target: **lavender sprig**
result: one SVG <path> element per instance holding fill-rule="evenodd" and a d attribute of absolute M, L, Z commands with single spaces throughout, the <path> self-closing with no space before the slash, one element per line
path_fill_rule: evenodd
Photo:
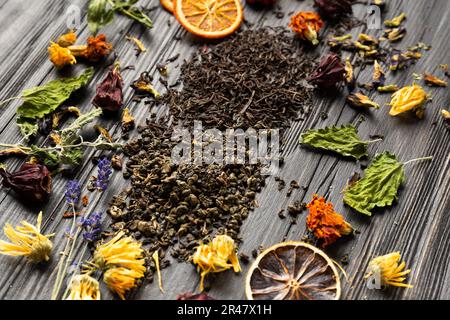
<path fill-rule="evenodd" d="M 109 179 L 112 173 L 111 162 L 108 158 L 104 157 L 98 163 L 98 174 L 96 182 L 96 186 L 98 190 L 105 191 L 107 188 L 107 186 L 109 182 Z"/>
<path fill-rule="evenodd" d="M 89 217 L 87 218 L 82 217 L 79 222 L 80 226 L 85 230 L 83 233 L 83 237 L 85 241 L 90 242 L 94 242 L 98 240 L 102 231 L 101 224 L 102 213 L 98 212 L 94 213 Z"/>
<path fill-rule="evenodd" d="M 65 196 L 66 198 L 66 202 L 71 206 L 75 206 L 78 202 L 80 198 L 81 194 L 81 188 L 77 180 L 71 180 L 67 182 Z"/>

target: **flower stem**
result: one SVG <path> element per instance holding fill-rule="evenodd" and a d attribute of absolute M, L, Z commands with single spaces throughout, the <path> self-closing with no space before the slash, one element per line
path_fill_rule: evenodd
<path fill-rule="evenodd" d="M 379 142 L 384 140 L 381 138 L 376 139 L 367 141 L 363 141 L 368 144 Z"/>
<path fill-rule="evenodd" d="M 410 160 L 402 164 L 406 165 L 417 161 L 419 161 L 432 160 L 433 158 L 433 156 L 429 156 L 427 157 L 423 157 Z"/>
<path fill-rule="evenodd" d="M 2 105 L 7 103 L 7 102 L 21 98 L 21 96 L 15 96 L 17 97 L 12 97 L 7 99 L 0 102 L 0 106 L 2 106 Z"/>
<path fill-rule="evenodd" d="M 76 275 L 76 273 L 74 272 L 71 277 L 66 288 L 62 297 L 63 301 L 64 300 L 66 299 L 70 289 L 70 285 Z M 81 254 L 76 264 L 76 271 L 80 267 L 82 260 L 88 247 L 88 245 L 85 245 Z"/>

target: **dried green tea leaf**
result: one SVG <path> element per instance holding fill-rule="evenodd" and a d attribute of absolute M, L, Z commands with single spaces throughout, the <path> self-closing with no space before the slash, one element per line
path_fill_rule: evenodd
<path fill-rule="evenodd" d="M 94 71 L 93 67 L 89 67 L 78 77 L 60 79 L 51 81 L 44 85 L 29 89 L 24 90 L 22 93 L 23 104 L 17 108 L 17 113 L 19 117 L 33 119 L 41 118 L 46 115 L 52 112 L 66 100 L 68 99 L 73 92 L 89 83 Z"/>
<path fill-rule="evenodd" d="M 88 8 L 88 13 L 87 17 L 88 21 L 88 25 L 90 32 L 95 36 L 101 28 L 107 25 L 113 21 L 114 15 L 114 10 L 110 6 L 107 0 L 90 0 Z"/>
<path fill-rule="evenodd" d="M 383 207 L 392 205 L 393 201 L 397 199 L 397 193 L 398 189 L 405 178 L 404 171 L 404 164 L 397 161 L 395 155 L 385 152 L 376 156 L 372 163 L 364 172 L 364 177 L 358 181 L 344 192 L 344 203 L 361 213 L 371 216 L 372 214 L 371 210 L 377 207 Z"/>
<path fill-rule="evenodd" d="M 356 128 L 352 125 L 346 125 L 348 126 L 337 127 L 333 126 L 324 128 L 323 129 L 309 130 L 302 134 L 300 139 L 300 143 L 306 145 L 316 148 L 326 150 L 333 151 L 347 157 L 352 157 L 359 160 L 362 156 L 367 156 L 367 146 L 370 141 L 363 141 L 358 137 Z"/>

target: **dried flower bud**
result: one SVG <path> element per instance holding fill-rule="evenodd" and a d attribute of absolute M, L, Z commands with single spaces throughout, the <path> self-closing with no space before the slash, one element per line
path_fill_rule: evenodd
<path fill-rule="evenodd" d="M 216 300 L 204 293 L 197 294 L 186 292 L 188 293 L 184 293 L 177 296 L 176 300 Z"/>
<path fill-rule="evenodd" d="M 335 19 L 339 18 L 343 16 L 352 14 L 352 0 L 314 0 L 314 4 L 319 10 L 322 16 L 326 18 Z"/>
<path fill-rule="evenodd" d="M 395 42 L 400 40 L 405 36 L 407 31 L 406 30 L 405 28 L 393 28 L 395 29 L 391 29 L 385 30 L 385 33 L 384 38 L 389 40 L 391 42 Z"/>
<path fill-rule="evenodd" d="M 399 16 L 395 17 L 391 20 L 388 20 L 384 21 L 384 25 L 388 27 L 396 27 L 400 26 L 400 25 L 405 18 L 406 20 L 406 15 L 405 13 L 401 13 Z"/>
<path fill-rule="evenodd" d="M 447 87 L 448 83 L 445 81 L 436 77 L 436 76 L 426 73 L 424 73 L 424 79 L 425 83 L 429 86 L 436 86 L 443 87 Z"/>
<path fill-rule="evenodd" d="M 397 91 L 392 95 L 392 99 L 390 103 L 391 109 L 389 113 L 391 116 L 395 116 L 406 111 L 420 109 L 423 105 L 427 99 L 427 95 L 420 85 L 413 84 L 412 86 L 407 86 Z"/>
<path fill-rule="evenodd" d="M 393 84 L 392 84 L 390 85 L 381 86 L 377 87 L 377 91 L 381 93 L 392 92 L 394 92 L 400 89 L 399 88 L 397 85 Z"/>
<path fill-rule="evenodd" d="M 334 86 L 338 83 L 344 80 L 345 72 L 345 68 L 339 56 L 335 54 L 330 54 L 322 58 L 318 66 L 313 72 L 307 80 L 312 84 L 324 88 L 329 88 Z"/>
<path fill-rule="evenodd" d="M 100 60 L 109 54 L 112 49 L 112 45 L 106 41 L 106 37 L 104 34 L 100 34 L 96 37 L 89 37 L 87 41 L 87 45 L 69 46 L 68 48 L 72 53 L 75 56 L 84 58 L 92 62 L 96 62 Z"/>
<path fill-rule="evenodd" d="M 351 104 L 352 106 L 357 107 L 363 107 L 379 109 L 380 105 L 370 99 L 370 98 L 363 94 L 359 92 L 352 94 L 347 97 L 347 102 Z"/>
<path fill-rule="evenodd" d="M 3 178 L 3 186 L 12 189 L 25 200 L 33 202 L 42 202 L 46 200 L 51 193 L 52 187 L 52 180 L 49 171 L 45 165 L 37 164 L 25 163 L 19 170 L 13 173 L 9 173 L 4 169 L 0 167 L 0 174 Z"/>
<path fill-rule="evenodd" d="M 61 35 L 58 39 L 57 42 L 61 47 L 67 47 L 75 44 L 77 38 L 76 34 L 72 31 L 71 31 L 66 34 Z"/>
<path fill-rule="evenodd" d="M 319 42 L 317 39 L 317 33 L 323 25 L 323 21 L 320 19 L 319 15 L 314 12 L 299 12 L 292 16 L 289 26 L 292 30 L 296 33 L 304 40 L 310 41 L 313 45 L 317 45 Z"/>
<path fill-rule="evenodd" d="M 353 89 L 355 85 L 355 81 L 353 67 L 350 61 L 350 58 L 348 57 L 346 58 L 345 67 L 345 80 L 349 89 L 351 90 Z"/>
<path fill-rule="evenodd" d="M 385 79 L 385 73 L 380 65 L 376 59 L 374 62 L 374 68 L 372 80 L 373 80 L 373 84 L 375 87 L 376 89 L 379 85 L 380 86 L 384 85 Z"/>
<path fill-rule="evenodd" d="M 138 94 L 146 95 L 150 95 L 154 97 L 154 98 L 158 98 L 160 97 L 160 93 L 155 89 L 151 83 L 152 79 L 151 76 L 149 76 L 148 72 L 143 72 L 138 79 L 133 82 L 131 86 L 135 91 Z"/>
<path fill-rule="evenodd" d="M 95 106 L 100 108 L 104 110 L 115 111 L 119 110 L 121 108 L 123 101 L 123 95 L 122 91 L 123 83 L 118 64 L 110 70 L 104 80 L 98 85 L 96 90 L 96 94 L 92 102 Z"/>

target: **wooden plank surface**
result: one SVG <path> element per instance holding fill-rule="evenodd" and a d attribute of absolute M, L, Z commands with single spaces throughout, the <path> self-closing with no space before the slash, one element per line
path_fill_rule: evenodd
<path fill-rule="evenodd" d="M 324 194 L 360 233 L 353 238 L 340 241 L 326 252 L 337 260 L 348 254 L 349 262 L 345 267 L 353 282 L 343 285 L 343 299 L 450 299 L 450 217 L 450 184 L 449 132 L 445 127 L 439 113 L 441 108 L 448 108 L 450 100 L 448 89 L 427 89 L 434 100 L 428 105 L 425 120 L 399 119 L 390 117 L 385 106 L 380 111 L 361 113 L 345 105 L 345 91 L 333 99 L 315 96 L 313 109 L 306 121 L 295 122 L 287 133 L 288 137 L 282 152 L 287 161 L 278 174 L 288 182 L 294 179 L 308 188 L 295 190 L 290 197 L 279 191 L 273 177 L 268 178 L 267 185 L 258 196 L 260 207 L 251 213 L 241 229 L 242 244 L 239 251 L 250 255 L 251 251 L 261 246 L 266 247 L 286 239 L 298 240 L 306 234 L 306 213 L 299 216 L 295 225 L 288 219 L 279 219 L 277 212 L 296 200 L 309 201 L 312 193 Z M 57 72 L 48 60 L 46 49 L 49 41 L 66 31 L 66 9 L 72 4 L 80 6 L 83 24 L 79 32 L 81 42 L 90 36 L 85 22 L 87 1 L 0 0 L 0 100 L 19 95 L 21 91 L 61 76 L 80 72 L 84 66 L 77 66 L 70 72 Z M 306 129 L 346 123 L 357 124 L 362 137 L 367 138 L 374 134 L 382 134 L 386 139 L 369 147 L 370 160 L 378 152 L 386 150 L 393 152 L 403 161 L 422 156 L 434 155 L 434 162 L 414 164 L 406 168 L 407 180 L 400 191 L 400 198 L 397 204 L 379 212 L 371 218 L 361 216 L 343 205 L 341 191 L 352 172 L 361 170 L 360 164 L 330 155 L 303 149 L 298 146 L 298 136 Z M 197 46 L 205 43 L 184 31 L 170 14 L 161 9 L 157 0 L 140 0 L 140 4 L 147 8 L 159 6 L 149 14 L 154 22 L 153 30 L 147 30 L 117 15 L 113 24 L 102 30 L 113 44 L 116 53 L 123 65 L 134 65 L 136 70 L 127 70 L 123 74 L 126 85 L 125 100 L 129 101 L 132 91 L 128 86 L 144 70 L 157 75 L 155 64 L 179 53 L 178 63 L 188 59 Z M 390 18 L 402 12 L 406 12 L 408 18 L 405 24 L 409 34 L 397 46 L 402 49 L 422 41 L 433 46 L 417 64 L 402 72 L 388 75 L 388 81 L 407 86 L 413 82 L 412 73 L 437 72 L 439 63 L 448 63 L 450 46 L 447 40 L 450 29 L 446 19 L 450 13 L 450 2 L 443 0 L 391 0 L 385 18 Z M 57 260 L 55 256 L 47 265 L 38 267 L 25 264 L 23 260 L 0 255 L 0 299 L 49 299 Z M 54 181 L 54 192 L 49 202 L 43 207 L 33 207 L 19 202 L 9 190 L 2 188 L 0 192 L 0 227 L 8 222 L 14 225 L 25 219 L 33 220 L 40 209 L 44 211 L 44 233 L 56 232 L 54 253 L 61 252 L 64 242 L 64 231 L 71 223 L 60 218 L 65 208 L 63 193 L 67 178 L 58 176 Z M 414 285 L 413 289 L 368 290 L 364 285 L 362 275 L 371 257 L 400 249 L 407 263 L 413 270 L 409 279 Z M 147 283 L 129 296 L 135 299 L 173 299 L 177 294 L 198 289 L 199 278 L 192 265 L 175 263 L 162 272 L 165 294 L 161 294 L 155 283 Z M 286 14 L 281 20 L 270 11 L 245 8 L 246 20 L 258 27 L 263 25 L 286 26 L 289 20 L 288 12 L 312 9 L 312 1 L 279 0 L 280 5 Z M 244 299 L 243 282 L 247 266 L 243 265 L 243 273 L 238 275 L 228 272 L 218 274 L 212 281 L 210 294 L 218 299 Z M 14 101 L 0 108 L 0 142 L 15 143 L 21 139 L 14 121 L 15 111 L 21 101 Z M 91 200 L 87 210 L 104 212 L 110 199 L 127 185 L 120 173 L 115 173 L 107 193 L 90 193 Z M 82 110 L 90 110 L 95 85 L 104 75 L 113 57 L 96 68 L 94 79 L 78 98 L 77 103 Z M 95 167 L 89 159 L 98 153 L 88 151 L 83 166 L 71 176 L 85 184 L 90 176 L 95 174 Z M 129 102 L 129 108 L 141 124 L 152 112 L 161 113 L 165 110 L 151 110 L 143 104 Z M 130 42 L 124 39 L 128 33 L 141 38 L 149 50 L 137 58 Z M 115 136 L 120 134 L 116 119 L 102 119 L 102 123 Z M 357 70 L 359 82 L 368 82 L 371 78 L 371 68 Z M 354 5 L 355 16 L 364 20 L 366 13 L 365 5 Z M 22 164 L 22 160 L 12 159 L 5 162 L 12 171 Z M 382 105 L 389 100 L 389 95 L 376 95 L 372 97 Z M 173 82 L 179 74 L 179 68 L 170 71 L 169 82 Z M 374 34 L 363 26 L 351 30 L 353 35 L 365 31 Z M 105 299 L 115 298 L 102 286 L 102 294 Z M 81 245 L 76 252 L 77 260 L 82 252 Z M 318 57 L 325 49 L 320 47 L 316 51 Z M 109 226 L 109 218 L 105 217 L 104 227 Z M 323 111 L 329 115 L 325 120 L 321 116 Z M 164 91 L 158 82 L 157 89 Z"/>

